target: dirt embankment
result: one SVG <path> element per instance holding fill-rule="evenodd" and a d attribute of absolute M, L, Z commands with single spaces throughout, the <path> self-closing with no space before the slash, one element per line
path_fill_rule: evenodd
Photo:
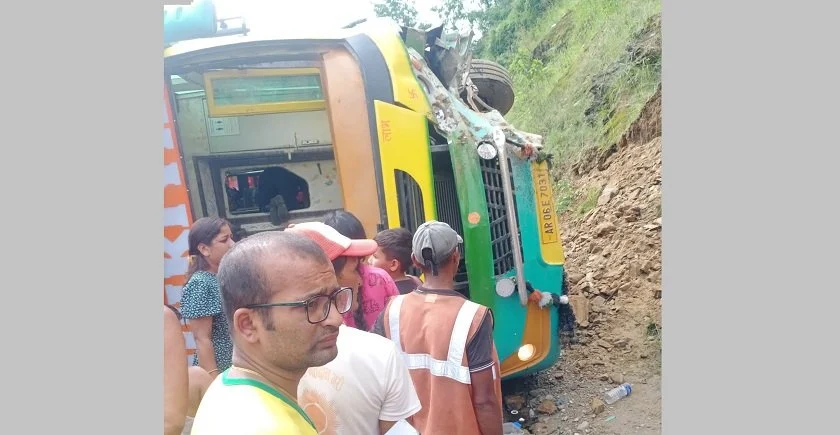
<path fill-rule="evenodd" d="M 556 367 L 531 379 L 505 385 L 507 409 L 518 408 L 517 416 L 527 417 L 526 427 L 532 434 L 659 434 L 661 425 L 660 358 L 661 302 L 661 87 L 618 143 L 603 152 L 591 154 L 575 168 L 579 174 L 574 183 L 579 191 L 598 189 L 600 193 L 593 208 L 581 216 L 572 211 L 563 216 L 569 291 L 578 323 L 576 333 L 563 349 L 563 357 Z M 633 394 L 609 407 L 598 401 L 604 391 L 624 381 L 633 384 Z"/>
<path fill-rule="evenodd" d="M 651 99 L 636 122 L 632 125 L 621 141 L 598 158 L 602 162 L 575 181 L 580 190 L 596 188 L 600 191 L 596 205 L 581 218 L 566 215 L 564 241 L 566 249 L 571 298 L 576 302 L 575 311 L 581 328 L 579 338 L 583 344 L 589 339 L 616 341 L 626 340 L 628 345 L 640 344 L 634 328 L 642 327 L 645 333 L 642 337 L 645 344 L 647 333 L 660 326 L 661 288 L 661 123 L 660 119 L 661 91 L 658 91 Z M 631 349 L 620 343 L 621 354 L 631 353 Z"/>

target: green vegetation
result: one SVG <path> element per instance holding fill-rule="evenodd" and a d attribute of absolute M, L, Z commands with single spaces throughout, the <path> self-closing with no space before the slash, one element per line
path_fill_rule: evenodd
<path fill-rule="evenodd" d="M 576 192 L 573 185 L 568 178 L 560 178 L 555 184 L 554 188 L 556 199 L 556 205 L 559 210 L 567 210 L 574 204 L 577 198 Z"/>
<path fill-rule="evenodd" d="M 572 211 L 574 215 L 583 216 L 596 204 L 597 196 L 594 189 L 577 192 L 572 186 L 569 168 L 587 149 L 596 148 L 604 149 L 616 143 L 637 117 L 647 100 L 655 91 L 661 80 L 660 0 L 511 0 L 497 2 L 487 11 L 491 22 L 476 48 L 476 56 L 495 60 L 508 68 L 514 81 L 516 103 L 506 118 L 519 128 L 543 135 L 547 150 L 554 154 L 557 168 L 557 203 L 559 212 Z"/>
<path fill-rule="evenodd" d="M 651 321 L 646 328 L 646 335 L 649 339 L 655 343 L 661 353 L 662 328 L 662 327 Z"/>
<path fill-rule="evenodd" d="M 409 27 L 415 27 L 421 29 L 426 29 L 431 26 L 426 23 L 418 23 L 417 19 L 418 13 L 413 0 L 383 0 L 373 4 L 374 12 L 377 16 L 384 17 L 391 17 L 397 24 Z"/>
<path fill-rule="evenodd" d="M 659 337 L 661 333 L 661 329 L 656 323 L 652 322 L 650 322 L 646 328 L 647 336 L 652 337 Z"/>
<path fill-rule="evenodd" d="M 583 196 L 582 194 L 582 200 L 578 203 L 576 211 L 578 217 L 583 217 L 590 211 L 596 207 L 598 199 L 602 191 L 601 187 L 590 187 Z"/>
<path fill-rule="evenodd" d="M 574 192 L 569 169 L 580 158 L 585 150 L 607 148 L 616 143 L 637 117 L 649 97 L 653 95 L 661 79 L 661 42 L 660 24 L 661 0 L 474 0 L 470 2 L 445 0 L 438 12 L 450 27 L 457 22 L 460 28 L 470 27 L 482 34 L 475 47 L 475 56 L 496 61 L 508 68 L 514 81 L 517 102 L 506 118 L 519 128 L 543 135 L 547 150 L 554 154 L 558 181 L 556 187 L 559 212 L 571 210 L 580 216 L 591 203 L 592 191 Z"/>
<path fill-rule="evenodd" d="M 582 150 L 591 146 L 607 147 L 616 142 L 635 119 L 660 82 L 661 66 L 658 17 L 661 9 L 661 0 L 564 0 L 558 1 L 516 0 L 508 3 L 512 11 L 483 38 L 478 56 L 494 59 L 508 67 L 513 77 L 516 91 L 516 104 L 507 118 L 520 128 L 544 135 L 547 146 L 562 162 L 577 158 Z"/>

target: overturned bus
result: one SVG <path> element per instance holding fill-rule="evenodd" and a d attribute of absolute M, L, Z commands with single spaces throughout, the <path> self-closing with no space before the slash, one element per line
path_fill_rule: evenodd
<path fill-rule="evenodd" d="M 456 281 L 458 291 L 493 310 L 496 325 L 494 334 L 504 380 L 549 368 L 560 355 L 557 301 L 564 301 L 564 256 L 547 155 L 542 149 L 542 137 L 515 129 L 502 118 L 514 101 L 507 72 L 492 62 L 470 59 L 470 37 L 444 34 L 440 28 L 426 32 L 373 22 L 296 38 L 251 34 L 218 35 L 220 27 L 211 6 L 205 16 L 165 21 L 172 40 L 164 50 L 164 186 L 165 302 L 177 305 L 187 266 L 187 236 L 192 220 L 204 216 L 224 217 L 245 234 L 282 229 L 291 222 L 317 220 L 329 210 L 344 209 L 358 216 L 370 237 L 384 228 L 404 227 L 411 231 L 430 218 L 449 223 L 464 239 L 462 262 Z M 189 355 L 195 344 L 185 326 Z"/>

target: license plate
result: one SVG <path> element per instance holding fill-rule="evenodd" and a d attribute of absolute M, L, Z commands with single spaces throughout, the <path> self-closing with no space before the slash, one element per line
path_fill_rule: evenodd
<path fill-rule="evenodd" d="M 532 170 L 535 186 L 536 202 L 536 206 L 540 228 L 540 236 L 542 244 L 551 244 L 558 243 L 560 239 L 560 232 L 553 193 L 552 182 L 546 161 L 539 163 L 535 163 Z"/>

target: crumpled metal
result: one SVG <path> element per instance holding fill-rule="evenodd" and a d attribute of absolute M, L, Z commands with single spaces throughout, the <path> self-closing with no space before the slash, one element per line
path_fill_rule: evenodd
<path fill-rule="evenodd" d="M 469 88 L 476 89 L 469 78 L 471 55 L 470 45 L 472 37 L 471 33 L 467 35 L 444 34 L 434 42 L 444 50 L 445 54 L 439 57 L 445 69 L 453 69 L 453 62 L 457 63 L 451 82 L 445 85 L 431 69 L 422 55 L 412 48 L 408 48 L 412 68 L 415 75 L 422 85 L 432 109 L 429 118 L 439 132 L 446 137 L 450 145 L 461 146 L 471 145 L 476 146 L 481 142 L 493 142 L 493 132 L 497 127 L 505 133 L 507 152 L 522 159 L 537 160 L 543 147 L 543 136 L 516 129 L 496 110 L 481 113 L 477 107 L 470 107 L 460 97 L 461 91 Z M 450 73 L 443 72 L 445 78 Z"/>

